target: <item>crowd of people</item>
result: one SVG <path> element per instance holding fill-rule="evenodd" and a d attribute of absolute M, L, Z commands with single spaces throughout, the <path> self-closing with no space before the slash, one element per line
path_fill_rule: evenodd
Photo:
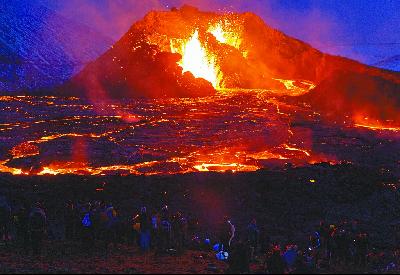
<path fill-rule="evenodd" d="M 193 215 L 186 215 L 180 211 L 171 212 L 167 205 L 156 211 L 150 211 L 144 206 L 129 215 L 124 215 L 110 202 L 101 201 L 79 202 L 68 201 L 56 211 L 56 218 L 49 219 L 45 205 L 41 202 L 36 202 L 31 205 L 22 202 L 17 205 L 10 205 L 5 197 L 0 197 L 0 238 L 7 249 L 12 243 L 26 254 L 41 255 L 45 238 L 50 238 L 78 242 L 85 253 L 92 253 L 96 250 L 101 250 L 107 255 L 112 246 L 119 243 L 138 246 L 142 253 L 154 252 L 154 255 L 182 255 L 187 249 L 196 250 L 213 251 L 217 259 L 228 262 L 227 273 L 249 273 L 254 263 L 263 272 L 271 274 L 296 273 L 304 274 L 339 266 L 352 266 L 363 270 L 367 268 L 381 272 L 396 267 L 398 255 L 394 253 L 389 254 L 376 251 L 370 247 L 368 234 L 360 229 L 359 222 L 355 221 L 350 222 L 344 221 L 337 225 L 321 222 L 302 245 L 289 241 L 277 243 L 257 223 L 255 218 L 251 219 L 247 227 L 238 229 L 230 218 L 225 217 L 220 221 L 213 234 L 205 236 L 198 228 L 199 221 Z"/>

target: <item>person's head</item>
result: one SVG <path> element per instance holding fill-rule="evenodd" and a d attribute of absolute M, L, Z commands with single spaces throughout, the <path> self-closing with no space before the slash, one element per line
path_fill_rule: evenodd
<path fill-rule="evenodd" d="M 34 203 L 34 208 L 42 208 L 42 203 L 41 205 L 40 201 L 38 201 Z"/>
<path fill-rule="evenodd" d="M 141 213 L 144 214 L 148 213 L 147 212 L 147 208 L 146 207 L 142 207 L 141 209 Z"/>
<path fill-rule="evenodd" d="M 257 221 L 254 217 L 251 222 L 251 224 L 256 225 L 257 225 Z"/>

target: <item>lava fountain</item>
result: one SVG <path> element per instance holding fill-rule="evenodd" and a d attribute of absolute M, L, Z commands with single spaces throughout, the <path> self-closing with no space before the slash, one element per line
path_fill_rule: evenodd
<path fill-rule="evenodd" d="M 178 63 L 182 68 L 184 73 L 190 71 L 196 78 L 202 78 L 208 81 L 212 84 L 214 88 L 220 88 L 220 82 L 222 78 L 222 74 L 216 61 L 216 56 L 208 52 L 207 50 L 202 44 L 199 39 L 199 33 L 197 29 L 195 31 L 188 41 L 177 46 L 171 41 L 171 52 L 180 54 L 183 58 Z"/>

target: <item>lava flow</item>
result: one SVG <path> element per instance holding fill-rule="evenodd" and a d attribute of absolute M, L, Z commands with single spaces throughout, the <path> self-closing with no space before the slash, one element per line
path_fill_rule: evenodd
<path fill-rule="evenodd" d="M 227 14 L 205 13 L 188 6 L 169 12 L 151 12 L 142 20 L 134 24 L 126 35 L 98 59 L 88 65 L 69 82 L 58 90 L 59 94 L 80 95 L 72 97 L 22 97 L 0 96 L 0 115 L 5 121 L 0 127 L 0 171 L 17 175 L 48 175 L 71 174 L 97 175 L 118 174 L 168 174 L 211 171 L 218 172 L 243 172 L 322 163 L 380 161 L 374 165 L 397 169 L 398 157 L 395 150 L 399 143 L 397 124 L 381 123 L 381 116 L 386 118 L 398 113 L 394 102 L 389 112 L 366 101 L 370 98 L 382 97 L 381 102 L 390 103 L 398 80 L 395 75 L 321 53 L 310 46 L 272 29 L 254 14 Z M 363 104 L 353 97 L 353 82 L 362 87 L 356 91 L 360 94 L 368 87 L 369 96 L 361 97 Z M 374 131 L 362 132 L 361 127 L 371 130 L 391 130 L 390 139 L 383 139 Z M 357 108 L 375 116 L 367 121 L 353 116 Z M 365 159 L 366 153 L 379 156 L 378 160 Z M 341 114 L 341 107 L 355 107 L 345 114 Z M 325 122 L 328 115 L 333 116 L 334 123 Z M 385 93 L 377 93 L 381 86 L 386 87 Z M 344 68 L 352 73 L 336 73 Z M 344 125 L 335 123 L 345 117 Z"/>

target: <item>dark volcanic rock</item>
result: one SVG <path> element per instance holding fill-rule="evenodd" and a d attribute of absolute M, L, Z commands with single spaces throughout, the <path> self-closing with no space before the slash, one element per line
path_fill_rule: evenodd
<path fill-rule="evenodd" d="M 0 192 L 17 202 L 22 198 L 33 201 L 39 199 L 44 201 L 51 217 L 61 204 L 60 199 L 67 200 L 106 199 L 114 202 L 123 215 L 131 215 L 145 204 L 150 211 L 157 211 L 167 204 L 172 212 L 179 210 L 198 218 L 200 222 L 199 231 L 214 238 L 217 226 L 222 217 L 229 215 L 237 226 L 239 235 L 245 231 L 247 224 L 253 217 L 257 218 L 259 225 L 266 229 L 273 241 L 281 239 L 285 242 L 290 238 L 299 243 L 307 242 L 307 234 L 312 232 L 322 218 L 329 223 L 337 223 L 343 220 L 359 220 L 364 230 L 370 233 L 373 245 L 377 244 L 389 246 L 393 243 L 394 232 L 391 224 L 399 219 L 400 208 L 398 186 L 396 178 L 368 168 L 345 164 L 333 166 L 320 165 L 276 171 L 260 171 L 252 173 L 199 173 L 180 175 L 158 176 L 129 176 L 85 177 L 81 176 L 15 177 L 3 174 L 0 178 L 1 187 Z M 100 185 L 103 191 L 95 191 Z"/>
<path fill-rule="evenodd" d="M 0 92 L 5 93 L 25 92 L 33 94 L 37 90 L 54 87 L 69 79 L 90 61 L 94 60 L 112 44 L 112 40 L 104 37 L 86 26 L 78 24 L 41 5 L 38 1 L 28 1 L 16 0 L 14 1 L 0 1 Z"/>
<path fill-rule="evenodd" d="M 395 120 L 400 123 L 400 84 L 382 77 L 346 71 L 337 71 L 325 79 L 313 90 L 302 98 L 310 102 L 315 110 L 338 120 L 338 116 L 342 116 L 349 115 L 355 119 L 360 117 L 362 118 L 366 117 L 384 120 Z"/>

